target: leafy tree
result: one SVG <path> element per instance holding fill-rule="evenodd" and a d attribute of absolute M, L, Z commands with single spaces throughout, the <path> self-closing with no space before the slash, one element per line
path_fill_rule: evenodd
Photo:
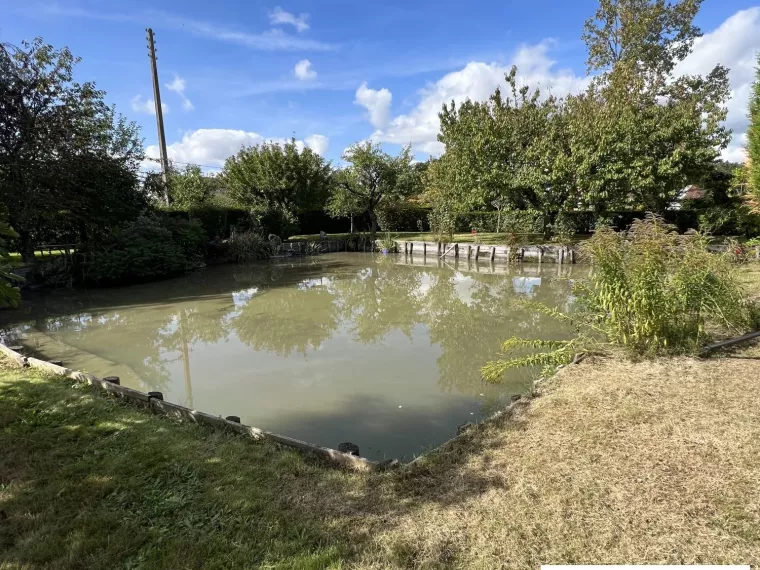
<path fill-rule="evenodd" d="M 500 88 L 485 102 L 466 101 L 458 107 L 452 102 L 450 106 L 445 105 L 440 115 L 441 129 L 439 140 L 446 145 L 446 152 L 439 162 L 436 180 L 443 191 L 455 194 L 459 202 L 470 209 L 486 209 L 496 202 L 501 208 L 537 210 L 543 214 L 545 231 L 549 229 L 558 213 L 569 207 L 573 189 L 566 132 L 568 119 L 563 101 L 551 96 L 542 99 L 539 89 L 531 91 L 530 86 L 517 87 L 517 70 L 514 66 L 505 78 L 510 91 L 504 96 Z"/>
<path fill-rule="evenodd" d="M 368 141 L 351 145 L 342 156 L 349 166 L 339 172 L 326 209 L 334 215 L 339 212 L 366 213 L 369 217 L 373 234 L 378 230 L 378 224 L 376 210 L 381 204 L 406 198 L 419 192 L 421 187 L 419 172 L 414 165 L 410 146 L 405 146 L 395 158 L 384 152 L 378 144 Z"/>
<path fill-rule="evenodd" d="M 750 122 L 747 133 L 748 140 L 747 149 L 747 181 L 756 200 L 760 200 L 760 52 L 757 56 L 756 78 L 753 84 L 749 107 L 749 118 Z"/>
<path fill-rule="evenodd" d="M 11 271 L 7 262 L 9 255 L 7 248 L 7 242 L 6 238 L 15 238 L 19 235 L 6 223 L 0 221 L 0 307 L 4 307 L 9 306 L 16 307 L 20 300 L 20 293 L 18 288 L 13 286 L 11 282 L 19 282 L 24 280 Z"/>
<path fill-rule="evenodd" d="M 682 188 L 704 176 L 730 139 L 730 132 L 721 124 L 726 116 L 725 103 L 729 95 L 728 70 L 719 64 L 705 76 L 674 76 L 675 67 L 691 52 L 694 40 L 702 33 L 692 24 L 702 0 L 681 0 L 672 4 L 662 0 L 602 0 L 595 16 L 587 21 L 583 37 L 589 47 L 588 66 L 590 72 L 599 72 L 585 93 L 568 99 L 570 152 L 577 185 L 583 189 L 585 202 L 599 211 L 622 206 L 642 207 L 655 212 L 662 212 L 676 197 Z"/>
<path fill-rule="evenodd" d="M 91 82 L 78 83 L 73 80 L 73 68 L 79 62 L 66 47 L 58 51 L 38 38 L 17 47 L 6 44 L 0 45 L 0 196 L 7 207 L 11 224 L 18 231 L 22 254 L 26 261 L 33 261 L 35 235 L 50 226 L 69 227 L 85 238 L 89 230 L 115 223 L 126 216 L 135 218 L 143 206 L 137 185 L 137 172 L 143 153 L 136 125 L 120 117 L 103 100 L 105 94 Z"/>
<path fill-rule="evenodd" d="M 169 203 L 177 207 L 185 209 L 201 206 L 211 200 L 215 191 L 220 185 L 218 180 L 214 177 L 205 175 L 199 165 L 187 165 L 181 169 L 171 165 L 167 180 Z M 160 173 L 151 173 L 146 178 L 145 184 L 147 193 L 157 199 L 163 200 L 165 194 L 163 181 Z"/>
<path fill-rule="evenodd" d="M 329 192 L 332 176 L 330 164 L 309 148 L 299 149 L 294 138 L 285 144 L 267 143 L 242 149 L 234 156 L 227 159 L 222 176 L 229 197 L 256 213 L 263 214 L 268 212 L 280 215 L 291 222 L 295 221 L 297 214 L 306 211 L 319 210 L 323 208 Z"/>

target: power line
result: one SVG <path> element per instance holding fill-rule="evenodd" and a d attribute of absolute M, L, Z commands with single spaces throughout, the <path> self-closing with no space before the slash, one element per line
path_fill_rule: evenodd
<path fill-rule="evenodd" d="M 221 170 L 225 168 L 220 166 L 204 165 L 195 163 L 191 163 L 173 160 L 169 160 L 170 163 L 179 164 L 185 165 L 196 166 L 203 168 L 207 168 Z M 162 161 L 157 158 L 146 157 L 145 161 L 146 160 L 159 163 Z"/>

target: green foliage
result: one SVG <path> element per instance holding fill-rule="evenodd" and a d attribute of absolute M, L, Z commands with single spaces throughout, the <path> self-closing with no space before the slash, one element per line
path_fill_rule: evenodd
<path fill-rule="evenodd" d="M 746 253 L 746 249 L 733 242 L 724 255 L 707 251 L 707 237 L 698 233 L 678 234 L 659 217 L 650 215 L 645 220 L 636 220 L 628 232 L 616 232 L 610 227 L 601 227 L 583 246 L 583 253 L 592 259 L 593 268 L 589 279 L 575 281 L 573 291 L 578 300 L 570 314 L 536 303 L 527 304 L 531 309 L 571 324 L 576 328 L 576 337 L 567 341 L 548 341 L 511 338 L 502 347 L 506 357 L 486 364 L 481 371 L 485 380 L 497 382 L 509 368 L 534 365 L 556 366 L 570 362 L 576 353 L 594 351 L 603 343 L 623 347 L 638 355 L 653 356 L 664 354 L 696 354 L 714 332 L 741 332 L 754 324 L 757 310 L 747 301 L 736 277 L 735 265 Z M 528 354 L 513 354 L 520 349 L 539 350 Z"/>
<path fill-rule="evenodd" d="M 377 219 L 380 230 L 387 231 L 428 231 L 428 217 L 430 209 L 411 202 L 400 202 L 398 203 L 387 203 L 378 208 L 377 213 Z"/>
<path fill-rule="evenodd" d="M 500 209 L 524 210 L 532 209 L 540 212 L 548 225 L 557 212 L 569 207 L 572 194 L 572 181 L 569 175 L 569 149 L 567 145 L 567 119 L 564 103 L 552 96 L 542 97 L 539 90 L 531 90 L 529 86 L 518 87 L 517 68 L 513 68 L 505 77 L 509 90 L 505 97 L 499 88 L 486 102 L 465 101 L 460 105 L 444 106 L 440 114 L 441 128 L 439 140 L 446 145 L 446 151 L 436 166 L 433 178 L 427 180 L 435 186 L 438 193 L 449 194 L 457 201 L 461 209 L 486 209 L 497 203 Z"/>
<path fill-rule="evenodd" d="M 294 138 L 284 144 L 267 142 L 240 150 L 237 155 L 229 158 L 225 163 L 222 180 L 226 187 L 228 196 L 246 209 L 261 216 L 267 213 L 295 222 L 297 214 L 307 211 L 322 209 L 327 198 L 332 181 L 332 173 L 330 165 L 319 155 L 307 147 L 299 150 Z"/>
<path fill-rule="evenodd" d="M 12 272 L 8 263 L 9 257 L 6 238 L 15 238 L 19 235 L 6 223 L 0 221 L 0 307 L 4 307 L 9 306 L 14 307 L 18 306 L 20 299 L 20 293 L 18 288 L 12 285 L 13 282 L 24 282 L 23 278 L 17 275 Z"/>
<path fill-rule="evenodd" d="M 208 241 L 208 236 L 201 222 L 197 220 L 187 220 L 175 217 L 165 220 L 163 225 L 171 232 L 174 243 L 178 245 L 187 259 L 191 259 L 201 254 L 204 246 Z"/>
<path fill-rule="evenodd" d="M 244 262 L 268 259 L 272 256 L 272 247 L 269 241 L 265 239 L 262 235 L 253 231 L 236 233 L 230 240 L 229 244 L 230 252 L 234 259 L 239 262 Z"/>
<path fill-rule="evenodd" d="M 585 252 L 593 259 L 594 269 L 588 283 L 579 292 L 596 326 L 604 333 L 609 342 L 627 347 L 639 354 L 652 355 L 667 353 L 696 352 L 713 329 L 739 331 L 749 325 L 749 312 L 729 256 L 710 253 L 706 248 L 706 238 L 697 232 L 679 236 L 658 217 L 635 221 L 628 233 L 617 233 L 608 228 L 599 229 L 584 245 Z"/>
<path fill-rule="evenodd" d="M 443 204 L 436 204 L 433 208 L 428 217 L 430 230 L 436 237 L 436 241 L 441 242 L 451 241 L 456 228 L 457 217 L 456 213 L 450 210 Z"/>
<path fill-rule="evenodd" d="M 493 383 L 497 383 L 501 381 L 505 373 L 510 369 L 514 368 L 540 366 L 545 367 L 554 367 L 570 363 L 576 353 L 588 349 L 577 339 L 566 341 L 548 341 L 524 339 L 519 337 L 512 337 L 502 344 L 502 353 L 511 358 L 502 358 L 488 363 L 481 368 L 481 373 L 484 380 Z M 518 355 L 520 349 L 539 350 L 543 352 L 535 352 L 525 355 Z"/>
<path fill-rule="evenodd" d="M 396 240 L 396 236 L 392 236 L 390 232 L 386 232 L 380 239 L 380 249 L 392 253 L 396 252 L 397 248 Z"/>
<path fill-rule="evenodd" d="M 368 214 L 370 219 L 372 233 L 376 232 L 379 226 L 377 211 L 382 206 L 408 198 L 421 190 L 421 172 L 414 167 L 412 154 L 409 146 L 403 148 L 397 156 L 393 157 L 384 152 L 380 146 L 369 141 L 351 145 L 342 156 L 343 160 L 348 163 L 347 167 L 336 173 L 336 178 L 327 207 L 328 212 L 336 216 Z"/>
<path fill-rule="evenodd" d="M 125 220 L 135 219 L 148 203 L 137 185 L 137 174 L 143 151 L 137 125 L 118 116 L 104 101 L 105 93 L 90 82 L 77 83 L 73 79 L 73 70 L 79 60 L 66 48 L 58 51 L 38 38 L 19 47 L 0 44 L 0 199 L 7 206 L 10 224 L 18 231 L 22 254 L 27 261 L 33 261 L 35 236 L 52 227 L 63 227 L 84 241 Z"/>
<path fill-rule="evenodd" d="M 749 124 L 747 132 L 747 153 L 748 157 L 747 170 L 747 180 L 750 186 L 750 189 L 756 200 L 760 200 L 760 52 L 757 56 L 756 76 L 752 88 L 752 92 L 750 96 L 749 111 Z"/>
<path fill-rule="evenodd" d="M 188 269 L 188 261 L 183 251 L 183 247 L 174 241 L 172 231 L 163 225 L 158 217 L 142 216 L 136 220 L 114 231 L 113 235 L 90 253 L 86 271 L 86 279 L 107 284 L 121 284 L 132 281 L 141 281 L 178 274 Z"/>
<path fill-rule="evenodd" d="M 690 53 L 695 39 L 701 35 L 700 30 L 692 24 L 703 0 L 678 0 L 672 3 L 661 0 L 600 0 L 596 13 L 586 21 L 582 37 L 588 48 L 587 66 L 589 71 L 609 70 L 620 64 L 630 65 L 660 73 L 669 73 L 674 67 L 676 62 L 682 60 Z"/>

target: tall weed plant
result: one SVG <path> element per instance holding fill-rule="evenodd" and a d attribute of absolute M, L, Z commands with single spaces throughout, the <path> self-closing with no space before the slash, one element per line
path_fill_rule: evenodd
<path fill-rule="evenodd" d="M 483 379 L 494 382 L 501 380 L 506 371 L 514 367 L 542 365 L 548 367 L 569 363 L 577 353 L 601 349 L 605 345 L 624 347 L 636 355 L 648 357 L 665 354 L 696 354 L 713 334 L 739 333 L 754 325 L 756 310 L 747 300 L 736 276 L 737 267 L 730 252 L 714 253 L 707 250 L 707 236 L 697 233 L 678 234 L 659 217 L 650 215 L 643 220 L 635 220 L 628 232 L 616 232 L 610 227 L 600 227 L 583 246 L 583 252 L 593 264 L 589 278 L 574 283 L 573 292 L 577 299 L 572 316 L 533 302 L 526 307 L 574 324 L 576 337 L 566 341 L 546 341 L 513 337 L 504 342 L 502 357 L 482 367 Z M 524 356 L 526 347 L 538 351 Z"/>
<path fill-rule="evenodd" d="M 665 353 L 687 353 L 697 351 L 711 334 L 720 330 L 739 332 L 750 325 L 750 307 L 736 277 L 736 267 L 729 252 L 724 254 L 708 252 L 706 235 L 694 232 L 680 235 L 655 215 L 642 220 L 635 220 L 628 232 L 618 233 L 609 228 L 601 228 L 582 247 L 594 263 L 590 278 L 579 286 L 577 291 L 594 325 L 604 332 L 609 342 L 629 348 L 640 355 L 655 355 Z"/>

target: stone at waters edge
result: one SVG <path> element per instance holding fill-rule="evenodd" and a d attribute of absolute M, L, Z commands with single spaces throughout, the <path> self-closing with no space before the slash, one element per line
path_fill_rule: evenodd
<path fill-rule="evenodd" d="M 351 455 L 358 456 L 360 455 L 360 451 L 358 446 L 350 442 L 344 442 L 338 445 L 338 451 L 343 453 L 347 453 Z"/>

